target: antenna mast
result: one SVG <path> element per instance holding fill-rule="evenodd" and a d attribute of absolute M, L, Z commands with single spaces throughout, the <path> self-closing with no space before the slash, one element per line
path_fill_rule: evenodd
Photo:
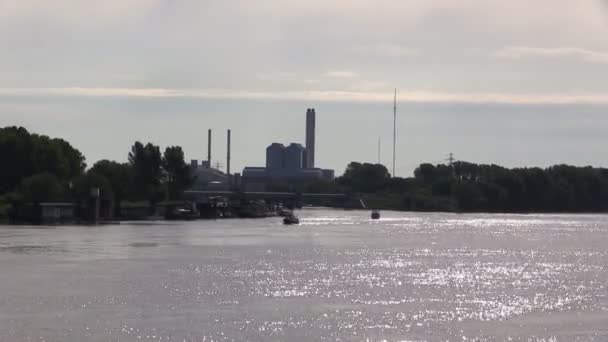
<path fill-rule="evenodd" d="M 395 167 L 396 155 L 396 102 L 397 90 L 395 87 L 394 100 L 394 108 L 393 137 L 393 151 L 392 172 L 392 176 L 395 177 L 396 175 Z"/>

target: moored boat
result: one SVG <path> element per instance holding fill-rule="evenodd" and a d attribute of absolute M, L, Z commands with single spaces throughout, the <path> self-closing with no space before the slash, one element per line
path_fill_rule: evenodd
<path fill-rule="evenodd" d="M 300 224 L 299 218 L 297 217 L 292 213 L 290 213 L 290 214 L 284 217 L 283 222 L 286 225 Z"/>

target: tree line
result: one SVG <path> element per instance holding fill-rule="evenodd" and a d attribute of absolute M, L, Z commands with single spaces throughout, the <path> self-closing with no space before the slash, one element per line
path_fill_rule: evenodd
<path fill-rule="evenodd" d="M 167 147 L 162 154 L 160 147 L 150 143 L 135 142 L 128 154 L 128 161 L 124 163 L 107 160 L 98 161 L 88 169 L 83 154 L 64 140 L 31 133 L 22 127 L 0 127 L 0 204 L 26 202 L 31 203 L 69 201 L 82 201 L 89 198 L 91 188 L 99 188 L 102 199 L 113 200 L 118 210 L 122 201 L 146 201 L 152 204 L 165 200 L 179 199 L 183 191 L 191 186 L 194 181 L 189 165 L 185 163 L 183 149 L 178 146 Z"/>
<path fill-rule="evenodd" d="M 565 165 L 557 165 L 546 168 L 507 168 L 496 165 L 478 164 L 460 161 L 451 165 L 422 163 L 414 172 L 414 177 L 406 178 L 392 177 L 384 165 L 351 162 L 348 166 L 343 176 L 336 180 L 336 185 L 343 191 L 363 194 L 378 206 L 401 210 L 433 211 L 492 212 L 601 212 L 608 211 L 608 169 L 588 166 L 580 167 Z"/>
<path fill-rule="evenodd" d="M 305 185 L 302 191 L 313 193 L 344 193 L 362 195 L 372 207 L 389 209 L 421 211 L 508 212 L 608 212 L 608 169 L 603 168 L 557 165 L 546 168 L 507 168 L 496 165 L 477 164 L 461 161 L 449 165 L 425 163 L 416 168 L 412 178 L 392 177 L 385 165 L 351 162 L 342 176 L 331 182 L 313 182 Z M 103 160 L 97 162 L 87 169 L 84 156 L 67 141 L 29 132 L 23 127 L 0 127 L 0 211 L 7 203 L 71 202 L 89 200 L 91 188 L 99 188 L 102 199 L 112 200 L 118 210 L 122 202 L 147 202 L 152 205 L 161 201 L 180 199 L 184 190 L 192 186 L 194 179 L 181 147 L 169 146 L 162 153 L 159 146 L 149 143 L 135 142 L 128 153 L 126 162 Z"/>

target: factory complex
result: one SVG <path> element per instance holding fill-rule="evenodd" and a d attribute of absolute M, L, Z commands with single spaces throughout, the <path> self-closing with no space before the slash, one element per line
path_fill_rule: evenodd
<path fill-rule="evenodd" d="M 275 142 L 266 147 L 266 167 L 245 167 L 242 174 L 230 175 L 230 148 L 231 140 L 230 129 L 227 133 L 227 160 L 226 173 L 212 167 L 211 162 L 211 129 L 208 134 L 208 159 L 199 164 L 197 160 L 192 161 L 192 170 L 196 180 L 192 190 L 202 191 L 207 190 L 238 190 L 250 192 L 263 191 L 298 191 L 302 186 L 313 182 L 324 181 L 333 181 L 335 177 L 334 170 L 317 168 L 315 163 L 316 114 L 315 109 L 307 109 L 306 116 L 306 131 L 305 146 L 299 143 L 292 142 L 287 145 Z"/>

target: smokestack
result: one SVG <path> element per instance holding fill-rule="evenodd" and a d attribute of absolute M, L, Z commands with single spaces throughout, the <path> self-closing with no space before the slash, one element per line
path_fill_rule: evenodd
<path fill-rule="evenodd" d="M 208 156 L 207 154 L 208 167 L 211 167 L 212 149 L 212 131 L 210 128 L 208 131 Z"/>
<path fill-rule="evenodd" d="M 231 131 L 229 128 L 227 131 L 227 159 L 226 174 L 229 175 L 230 175 L 230 171 L 231 153 Z"/>
<path fill-rule="evenodd" d="M 306 156 L 307 154 L 306 167 L 309 168 L 315 168 L 315 141 L 316 119 L 316 115 L 314 107 L 313 109 L 307 109 L 306 118 Z"/>

